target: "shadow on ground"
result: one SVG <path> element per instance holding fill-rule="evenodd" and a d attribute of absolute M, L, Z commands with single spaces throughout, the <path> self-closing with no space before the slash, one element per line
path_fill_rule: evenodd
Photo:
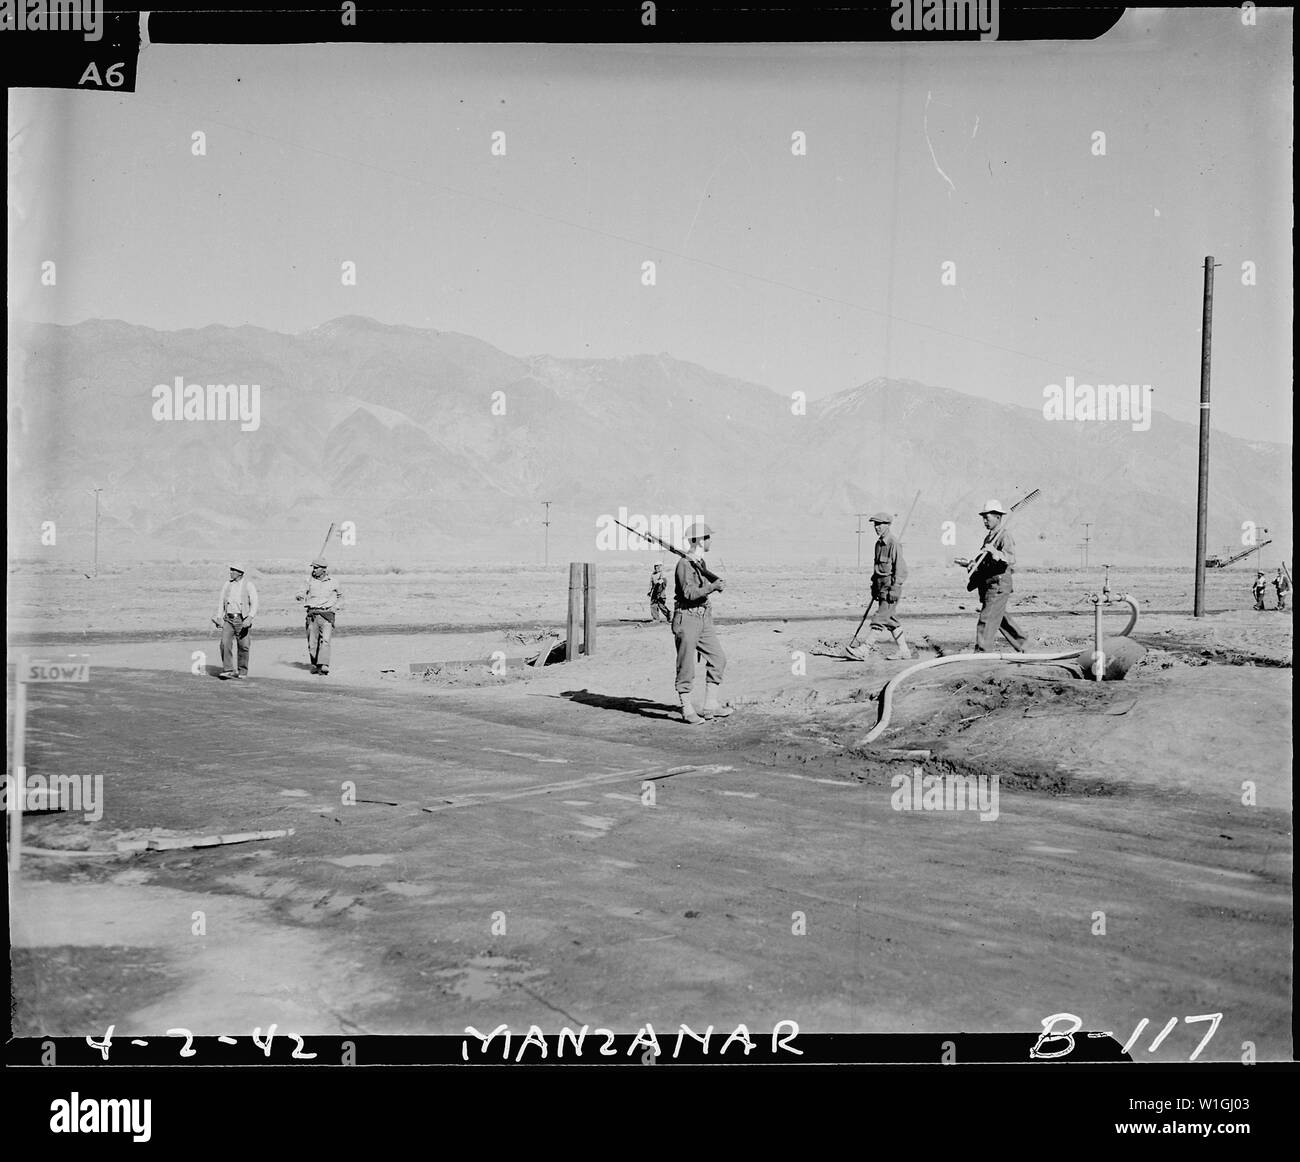
<path fill-rule="evenodd" d="M 643 717 L 658 719 L 672 718 L 677 719 L 680 715 L 680 708 L 642 698 L 617 696 L 593 693 L 585 689 L 576 691 L 562 691 L 560 696 L 574 702 L 606 709 L 611 709 Z"/>

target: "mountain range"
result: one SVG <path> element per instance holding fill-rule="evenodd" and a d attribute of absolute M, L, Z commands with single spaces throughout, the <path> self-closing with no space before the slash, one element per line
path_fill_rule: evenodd
<path fill-rule="evenodd" d="M 39 558 L 43 521 L 56 522 L 59 551 L 85 553 L 98 488 L 103 558 L 299 557 L 315 553 L 330 522 L 354 522 L 357 553 L 373 561 L 525 562 L 569 559 L 594 559 L 599 519 L 620 513 L 702 515 L 719 530 L 714 546 L 724 560 L 854 562 L 860 522 L 864 555 L 872 542 L 865 515 L 882 508 L 911 519 L 904 537 L 910 559 L 938 561 L 971 552 L 983 534 L 976 512 L 990 496 L 1008 503 L 1035 487 L 1043 496 L 1016 519 L 1024 563 L 1073 566 L 1088 522 L 1093 561 L 1192 565 L 1195 551 L 1197 429 L 1157 412 L 1148 432 L 1124 422 L 1049 422 L 1039 407 L 1018 407 L 912 381 L 878 379 L 807 402 L 661 354 L 605 359 L 512 356 L 472 336 L 342 317 L 295 336 L 244 325 L 161 332 L 115 320 L 11 326 L 9 416 L 10 555 Z M 1289 554 L 1291 448 L 1213 433 L 1209 550 L 1240 544 L 1243 521 L 1256 521 Z M 179 376 L 184 385 L 257 384 L 261 411 L 254 431 L 228 419 L 158 420 L 154 387 L 171 387 Z"/>

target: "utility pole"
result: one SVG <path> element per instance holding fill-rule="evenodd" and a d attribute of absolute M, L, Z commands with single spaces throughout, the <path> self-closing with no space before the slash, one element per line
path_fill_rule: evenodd
<path fill-rule="evenodd" d="M 1085 529 L 1085 533 L 1083 545 L 1083 568 L 1087 569 L 1088 563 L 1088 550 L 1090 539 L 1090 530 L 1091 524 L 1096 522 L 1082 522 Z"/>
<path fill-rule="evenodd" d="M 549 565 L 549 523 L 549 509 L 553 501 L 548 501 L 540 502 L 544 504 L 546 511 L 544 522 L 545 529 L 544 534 L 544 564 Z"/>
<path fill-rule="evenodd" d="M 858 520 L 858 526 L 856 531 L 857 537 L 857 567 L 860 571 L 861 565 L 861 538 L 864 532 L 862 525 L 862 518 L 868 515 L 864 513 L 854 513 Z"/>
<path fill-rule="evenodd" d="M 1203 307 L 1198 479 L 1195 588 L 1194 593 L 1194 617 L 1204 617 L 1205 559 L 1207 528 L 1210 424 L 1211 338 L 1214 258 L 1208 255 L 1204 261 L 1204 300 Z"/>
<path fill-rule="evenodd" d="M 91 575 L 97 577 L 98 563 L 99 524 L 100 518 L 100 494 L 104 488 L 95 488 L 91 490 L 94 494 L 95 498 L 94 548 L 94 561 Z"/>

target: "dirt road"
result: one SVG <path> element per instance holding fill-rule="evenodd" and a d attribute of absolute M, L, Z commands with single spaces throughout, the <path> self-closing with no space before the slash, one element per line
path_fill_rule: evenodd
<path fill-rule="evenodd" d="M 806 681 L 789 677 L 790 642 L 759 624 L 731 632 L 754 702 L 703 729 L 684 728 L 662 696 L 662 675 L 640 676 L 650 629 L 611 630 L 599 656 L 490 688 L 446 688 L 369 673 L 323 680 L 255 652 L 270 677 L 225 684 L 140 655 L 105 655 L 89 687 L 34 687 L 27 770 L 104 776 L 104 817 L 93 824 L 65 815 L 29 819 L 27 843 L 107 845 L 113 837 L 153 828 L 194 834 L 293 828 L 293 836 L 268 842 L 112 859 L 28 856 L 13 896 L 18 1034 L 149 1033 L 245 1033 L 271 1022 L 297 1033 L 417 1033 L 574 1025 L 759 1028 L 790 1018 L 806 1031 L 1036 1030 L 1045 1016 L 1066 1010 L 1124 1040 L 1138 1022 L 1222 1011 L 1224 1020 L 1200 1059 L 1236 1059 L 1250 1040 L 1261 1058 L 1290 1056 L 1290 786 L 1243 756 L 1200 755 L 1195 779 L 1134 776 L 1124 756 L 1143 737 L 1178 742 L 1172 707 L 1188 704 L 1186 682 L 1109 683 L 1043 698 L 1056 673 L 963 675 L 910 695 L 893 747 L 931 745 L 931 773 L 1000 774 L 996 810 L 897 810 L 897 782 L 918 764 L 855 747 L 887 663 L 857 669 L 814 658 Z M 1027 732 L 1046 728 L 1031 712 L 1048 705 L 1094 735 L 1096 763 L 1040 759 Z M 1214 666 L 1236 704 L 1289 705 L 1290 671 Z M 1008 757 L 980 766 L 979 729 L 1015 720 Z M 1148 1060 L 1186 1060 L 1204 1031 L 1181 1026 Z M 998 704 L 963 724 L 951 704 L 954 688 Z M 1262 789 L 1256 806 L 1242 805 L 1240 783 L 1254 772 Z M 1127 741 L 1110 727 L 1147 716 Z"/>

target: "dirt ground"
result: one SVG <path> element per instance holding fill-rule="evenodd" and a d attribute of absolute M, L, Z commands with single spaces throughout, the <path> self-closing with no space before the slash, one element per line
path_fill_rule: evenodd
<path fill-rule="evenodd" d="M 882 685 L 905 666 L 876 644 L 861 663 L 833 655 L 858 622 L 860 575 L 816 573 L 798 602 L 795 571 L 755 575 L 717 599 L 733 716 L 694 728 L 680 723 L 673 695 L 671 633 L 638 603 L 644 569 L 609 570 L 594 654 L 563 665 L 524 667 L 563 606 L 555 576 L 539 570 L 354 581 L 327 678 L 309 674 L 300 629 L 266 594 L 299 578 L 267 576 L 248 683 L 216 681 L 216 643 L 202 628 L 213 577 L 140 573 L 85 579 L 31 582 L 11 627 L 11 652 L 90 654 L 89 684 L 30 686 L 27 774 L 103 775 L 103 817 L 56 811 L 25 818 L 22 872 L 11 888 L 16 1034 L 44 1034 L 246 1033 L 275 1021 L 284 1033 L 461 1033 L 466 1026 L 660 1028 L 797 1023 L 803 1031 L 1037 1030 L 1046 1015 L 1066 1011 L 1124 1041 L 1138 1022 L 1222 1011 L 1224 1020 L 1199 1060 L 1237 1060 L 1250 1040 L 1261 1059 L 1291 1058 L 1291 614 L 1251 612 L 1237 592 L 1243 574 L 1213 577 L 1210 617 L 1189 617 L 1190 574 L 1111 575 L 1112 588 L 1140 598 L 1143 660 L 1123 681 L 1090 684 L 1054 664 L 961 663 L 919 674 L 897 693 L 890 728 L 868 745 Z M 1089 574 L 1017 574 L 1017 609 L 1044 650 L 1079 649 L 1090 642 Z M 919 660 L 969 648 L 976 606 L 948 574 L 919 578 L 901 609 Z M 898 809 L 901 780 L 961 774 L 997 789 L 996 811 Z M 117 854 L 117 839 L 293 829 L 285 838 L 216 847 Z M 1186 1060 L 1204 1030 L 1179 1028 L 1148 1060 Z M 92 595 L 105 588 L 119 601 L 111 619 Z M 418 602 L 436 607 L 416 629 Z M 1110 633 L 1127 619 L 1108 610 Z"/>

